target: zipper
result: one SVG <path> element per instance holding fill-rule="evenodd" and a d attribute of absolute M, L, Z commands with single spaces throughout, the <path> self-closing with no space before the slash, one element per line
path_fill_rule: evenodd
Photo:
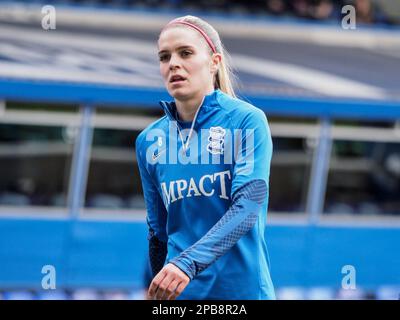
<path fill-rule="evenodd" d="M 203 104 L 205 98 L 204 96 L 196 112 L 190 129 L 189 134 L 187 138 L 186 142 L 184 145 L 182 134 L 177 124 L 177 126 L 180 136 L 183 146 L 183 153 L 186 154 L 187 150 L 188 150 L 191 137 L 197 120 L 198 114 Z"/>
<path fill-rule="evenodd" d="M 169 108 L 165 105 L 167 103 L 163 102 L 162 101 L 162 105 L 167 116 L 174 122 L 177 128 L 180 138 L 182 145 L 183 150 L 183 154 L 186 154 L 187 150 L 188 150 L 191 137 L 193 133 L 194 127 L 196 123 L 198 116 L 200 110 L 203 104 L 205 97 L 206 96 L 204 96 L 196 112 L 187 138 L 185 143 L 177 120 L 177 119 L 174 118 L 170 112 Z"/>

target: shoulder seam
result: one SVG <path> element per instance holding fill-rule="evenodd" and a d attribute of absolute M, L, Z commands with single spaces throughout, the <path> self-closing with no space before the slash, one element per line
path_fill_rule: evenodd
<path fill-rule="evenodd" d="M 218 105 L 222 113 L 223 112 L 229 119 L 229 120 L 231 127 L 233 124 L 233 120 L 231 114 L 230 116 L 230 112 L 223 107 L 219 99 L 218 95 L 217 94 L 216 98 Z"/>

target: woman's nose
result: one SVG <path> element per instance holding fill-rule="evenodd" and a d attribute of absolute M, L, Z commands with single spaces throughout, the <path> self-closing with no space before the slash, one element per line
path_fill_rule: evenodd
<path fill-rule="evenodd" d="M 179 67 L 179 61 L 178 57 L 175 56 L 177 55 L 171 55 L 169 66 L 169 69 L 172 70 L 178 67 Z"/>

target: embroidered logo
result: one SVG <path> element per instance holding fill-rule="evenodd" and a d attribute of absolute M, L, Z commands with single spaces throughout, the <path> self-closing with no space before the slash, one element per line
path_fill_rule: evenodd
<path fill-rule="evenodd" d="M 154 161 L 158 159 L 166 150 L 166 148 L 156 151 L 155 150 L 152 156 L 152 160 Z"/>
<path fill-rule="evenodd" d="M 211 153 L 214 154 L 223 154 L 224 150 L 224 138 L 226 131 L 221 127 L 211 127 L 209 130 L 209 135 L 208 140 L 209 142 L 207 146 L 207 150 Z"/>
<path fill-rule="evenodd" d="M 158 137 L 157 146 L 158 144 L 158 149 L 154 151 L 154 152 L 152 156 L 152 160 L 154 161 L 158 159 L 158 157 L 166 151 L 166 149 L 165 147 L 161 149 L 159 148 L 161 148 L 163 144 L 162 137 Z"/>

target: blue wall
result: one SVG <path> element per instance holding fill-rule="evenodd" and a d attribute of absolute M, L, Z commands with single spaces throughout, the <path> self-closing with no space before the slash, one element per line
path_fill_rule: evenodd
<path fill-rule="evenodd" d="M 382 285 L 400 285 L 400 228 L 354 227 L 342 227 L 284 226 L 280 227 L 272 226 L 267 229 L 267 238 L 269 242 L 272 272 L 276 286 L 328 286 L 340 288 L 344 274 L 341 273 L 343 265 L 351 265 L 355 267 L 357 285 L 372 289 Z"/>
<path fill-rule="evenodd" d="M 1 218 L 0 223 L 0 289 L 27 288 L 40 289 L 43 275 L 41 271 L 44 265 L 53 265 L 57 268 L 57 288 L 76 287 L 121 288 L 133 288 L 142 286 L 147 254 L 146 225 L 142 222 L 117 222 L 70 220 L 45 220 L 7 219 Z M 270 225 L 267 230 L 273 279 L 276 287 L 287 286 L 328 286 L 339 289 L 343 276 L 341 270 L 344 265 L 353 265 L 357 270 L 357 286 L 372 289 L 382 285 L 400 285 L 400 228 L 394 228 L 283 226 Z"/>
<path fill-rule="evenodd" d="M 146 228 L 144 223 L 106 222 L 62 220 L 35 220 L 1 219 L 0 224 L 0 288 L 12 288 L 16 287 L 41 288 L 41 281 L 43 276 L 41 272 L 43 265 L 53 265 L 56 269 L 57 287 L 79 287 L 83 286 L 100 287 L 134 288 L 142 285 L 142 279 L 147 253 Z"/>

